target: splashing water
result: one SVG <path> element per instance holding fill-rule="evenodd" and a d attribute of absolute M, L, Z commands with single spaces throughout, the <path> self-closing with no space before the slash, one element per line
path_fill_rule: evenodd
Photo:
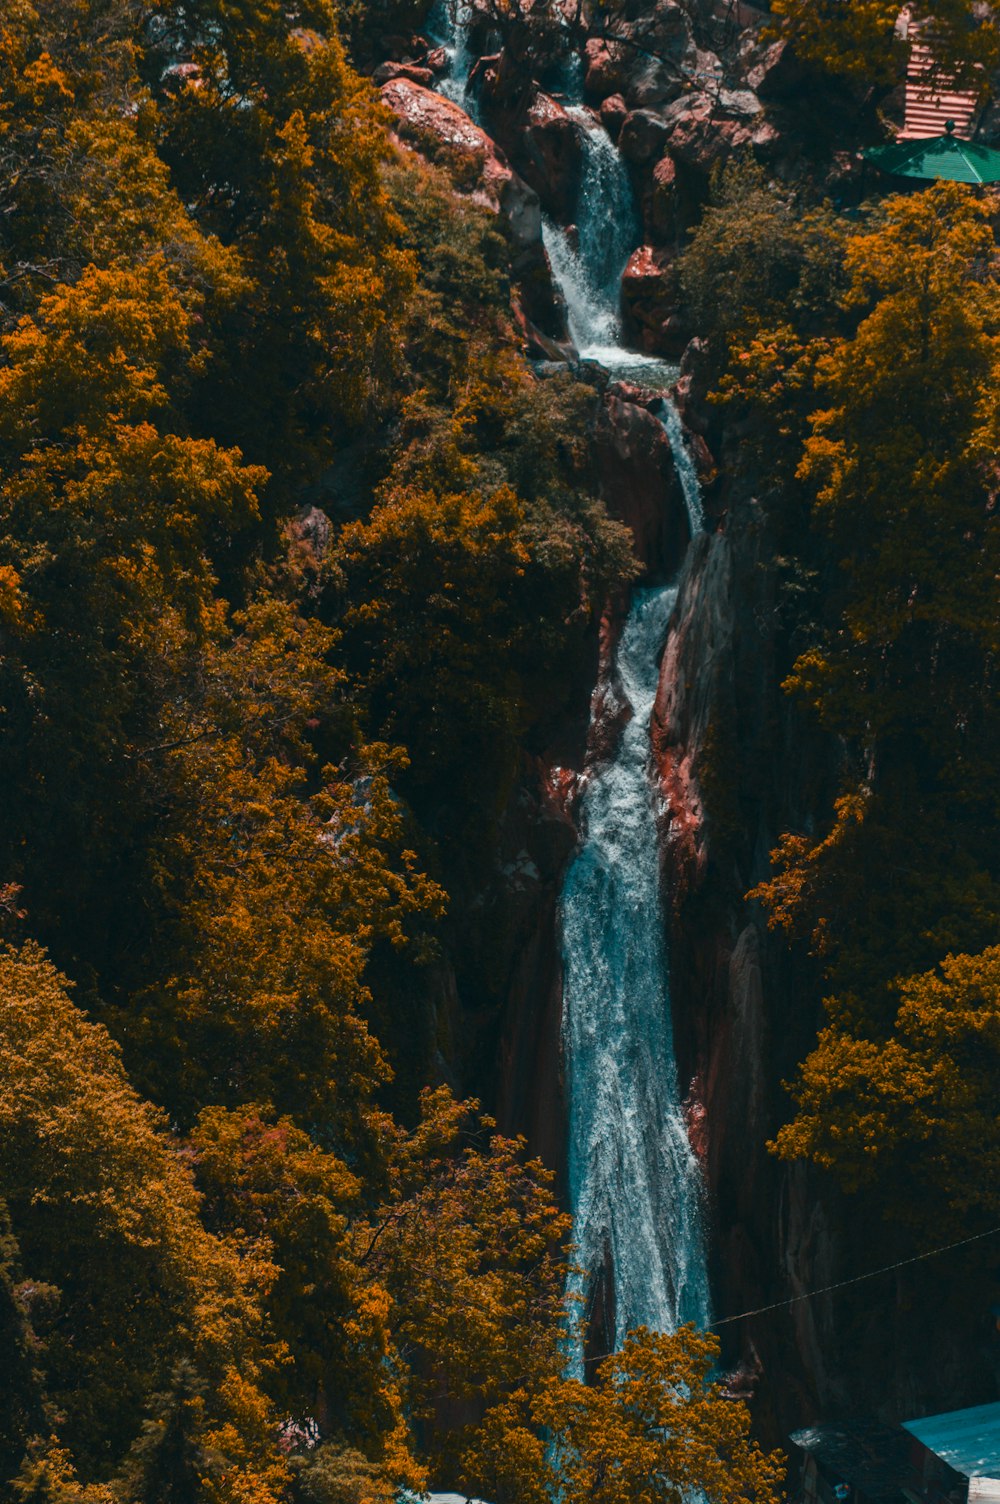
<path fill-rule="evenodd" d="M 468 90 L 469 74 L 476 60 L 469 41 L 469 29 L 473 14 L 472 7 L 466 0 L 439 0 L 432 11 L 429 26 L 430 35 L 443 46 L 448 58 L 448 73 L 436 83 L 438 91 L 473 116 L 473 103 Z"/>
<path fill-rule="evenodd" d="M 671 447 L 675 468 L 682 488 L 692 536 L 705 529 L 705 521 L 700 482 L 694 461 L 685 440 L 684 427 L 675 405 L 665 393 L 657 416 L 663 427 Z"/>
<path fill-rule="evenodd" d="M 609 1253 L 614 1283 L 616 1348 L 638 1324 L 669 1332 L 685 1321 L 708 1323 L 709 1309 L 699 1167 L 690 1146 L 679 1098 L 668 994 L 657 835 L 648 770 L 650 718 L 658 679 L 658 658 L 676 596 L 675 587 L 636 591 L 617 654 L 618 674 L 633 712 L 613 761 L 595 772 L 582 800 L 583 841 L 566 875 L 561 904 L 564 969 L 563 1041 L 568 1074 L 570 1191 L 578 1272 L 570 1277 L 570 1293 L 580 1298 Z M 570 1363 L 582 1374 L 582 1350 L 577 1346 Z"/>
<path fill-rule="evenodd" d="M 583 106 L 570 106 L 567 112 L 583 131 L 584 163 L 578 202 L 575 246 L 566 231 L 549 221 L 545 226 L 545 243 L 553 270 L 566 299 L 571 337 L 583 356 L 600 360 L 602 356 L 622 351 L 622 334 L 619 310 L 620 280 L 639 233 L 635 201 L 625 164 L 603 126 Z"/>

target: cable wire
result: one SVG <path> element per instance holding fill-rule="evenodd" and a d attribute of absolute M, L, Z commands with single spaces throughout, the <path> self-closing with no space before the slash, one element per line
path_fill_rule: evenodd
<path fill-rule="evenodd" d="M 854 1277 L 840 1281 L 819 1289 L 798 1295 L 710 1323 L 707 1329 L 711 1330 L 818 1297 L 846 1287 L 857 1284 L 991 1237 L 1000 1233 L 1000 1226 L 989 1230 L 896 1262 Z"/>

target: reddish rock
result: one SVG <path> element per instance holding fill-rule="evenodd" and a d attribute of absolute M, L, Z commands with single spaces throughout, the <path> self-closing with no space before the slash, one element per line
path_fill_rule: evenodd
<path fill-rule="evenodd" d="M 601 120 L 611 139 L 617 141 L 623 124 L 628 112 L 628 108 L 621 94 L 616 93 L 609 96 L 602 101 L 599 112 Z"/>
<path fill-rule="evenodd" d="M 670 243 L 676 241 L 683 227 L 682 197 L 678 181 L 677 167 L 669 154 L 662 157 L 653 170 L 652 180 L 645 208 L 645 218 L 652 238 L 659 243 Z"/>
<path fill-rule="evenodd" d="M 541 243 L 541 211 L 537 195 L 513 170 L 489 136 L 475 124 L 457 104 L 405 77 L 397 77 L 385 84 L 381 91 L 382 99 L 399 120 L 401 138 L 426 152 L 429 141 L 437 142 L 446 154 L 464 161 L 467 169 L 478 170 L 472 197 L 498 213 L 507 227 L 516 246 L 523 249 Z"/>
<path fill-rule="evenodd" d="M 578 191 L 583 160 L 582 129 L 559 103 L 545 93 L 538 92 L 533 100 L 512 152 L 523 177 L 538 194 L 546 210 L 563 222 L 572 215 Z"/>
<path fill-rule="evenodd" d="M 434 82 L 434 74 L 431 69 L 413 64 L 387 61 L 378 66 L 371 77 L 378 86 L 398 78 L 404 78 L 422 86 L 428 87 Z"/>
<path fill-rule="evenodd" d="M 513 169 L 498 146 L 457 104 L 406 78 L 396 77 L 382 87 L 382 99 L 397 117 L 399 139 L 431 158 L 458 170 L 454 175 L 473 200 L 496 213 L 508 232 L 512 245 L 511 275 L 519 288 L 524 316 L 539 334 L 561 346 L 562 359 L 570 349 L 564 303 L 555 288 L 542 237 L 541 207 L 537 194 Z"/>
<path fill-rule="evenodd" d="M 711 386 L 711 361 L 707 341 L 695 337 L 689 342 L 682 356 L 679 378 L 674 390 L 675 403 L 686 427 L 693 433 L 703 436 L 708 433 L 709 421 L 708 399 Z"/>
<path fill-rule="evenodd" d="M 595 433 L 599 477 L 602 495 L 611 514 L 626 524 L 632 532 L 635 554 L 648 577 L 670 577 L 681 560 L 689 538 L 689 525 L 667 437 L 660 422 L 645 407 L 623 399 L 610 389 L 605 398 Z"/>
<path fill-rule="evenodd" d="M 438 47 L 428 52 L 423 61 L 423 65 L 434 74 L 439 76 L 447 73 L 450 66 L 450 61 L 447 50 L 443 47 Z"/>
<path fill-rule="evenodd" d="M 641 164 L 652 161 L 662 153 L 668 136 L 668 127 L 660 115 L 649 109 L 638 109 L 630 112 L 622 123 L 619 141 L 619 148 L 623 157 L 632 164 Z"/>
<path fill-rule="evenodd" d="M 548 335 L 536 325 L 529 315 L 522 297 L 512 297 L 511 310 L 515 324 L 523 339 L 525 352 L 530 359 L 563 363 L 576 357 L 575 349 L 568 339 Z"/>
<path fill-rule="evenodd" d="M 690 94 L 668 106 L 663 115 L 670 152 L 678 163 L 707 177 L 714 166 L 749 147 L 765 157 L 774 149 L 779 139 L 778 131 L 766 118 L 755 95 L 747 90 L 722 90 L 715 94 L 701 92 Z"/>
<path fill-rule="evenodd" d="M 680 293 L 675 264 L 671 255 L 650 245 L 638 247 L 629 261 L 622 279 L 622 307 L 627 333 L 649 353 L 678 356 L 682 353 L 691 333 L 680 311 Z"/>
<path fill-rule="evenodd" d="M 626 59 L 626 49 L 609 43 L 599 38 L 592 38 L 586 43 L 585 52 L 586 61 L 585 90 L 590 97 L 597 99 L 618 93 L 626 86 L 629 71 Z"/>

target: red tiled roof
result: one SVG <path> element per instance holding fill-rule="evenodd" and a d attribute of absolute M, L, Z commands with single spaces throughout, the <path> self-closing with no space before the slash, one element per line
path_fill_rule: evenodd
<path fill-rule="evenodd" d="M 907 75 L 905 106 L 905 123 L 899 139 L 908 140 L 929 138 L 945 134 L 947 122 L 952 120 L 956 136 L 967 139 L 973 134 L 980 108 L 980 100 L 977 91 L 966 89 L 955 89 L 946 76 L 934 76 L 933 51 L 916 40 L 917 25 L 905 10 L 900 19 L 900 30 L 911 39 L 912 46 Z"/>

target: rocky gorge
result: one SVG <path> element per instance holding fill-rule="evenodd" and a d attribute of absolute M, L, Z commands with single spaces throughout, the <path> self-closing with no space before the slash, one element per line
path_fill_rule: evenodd
<path fill-rule="evenodd" d="M 705 346 L 677 274 L 678 258 L 707 201 L 719 165 L 748 154 L 792 195 L 804 184 L 849 207 L 860 195 L 862 168 L 853 140 L 875 106 L 869 96 L 810 73 L 768 31 L 766 9 L 725 0 L 629 0 L 612 28 L 595 12 L 567 5 L 554 32 L 533 32 L 530 5 L 500 11 L 479 0 L 461 10 L 462 53 L 448 54 L 440 16 L 425 36 L 387 39 L 375 73 L 401 142 L 449 168 L 459 189 L 496 213 L 511 245 L 512 312 L 540 381 L 567 367 L 600 395 L 591 436 L 600 491 L 611 513 L 630 527 L 643 584 L 677 583 L 651 720 L 677 1072 L 691 1147 L 704 1173 L 711 1304 L 733 1390 L 749 1395 L 761 1435 L 778 1444 L 798 1425 L 859 1412 L 892 1418 L 979 1400 L 994 1381 L 998 1362 L 981 1323 L 926 1309 L 921 1271 L 902 1271 L 870 1285 L 800 1300 L 870 1268 L 870 1229 L 856 1222 L 849 1202 L 819 1170 L 775 1161 L 765 1147 L 789 1112 L 783 1085 L 812 1045 L 821 1021 L 821 980 L 813 960 L 778 943 L 750 892 L 769 872 L 769 855 L 783 830 L 809 828 L 830 788 L 837 747 L 804 721 L 780 691 L 789 662 L 770 478 L 745 433 L 731 430 L 708 399 Z M 476 1086 L 564 1179 L 568 1171 L 560 896 L 585 789 L 614 756 L 632 711 L 620 688 L 615 656 L 628 603 L 617 600 L 606 610 L 592 656 L 542 745 L 527 760 L 503 819 L 497 874 L 479 899 L 471 938 L 442 992 L 456 1054 Z M 706 530 L 692 528 L 673 446 L 661 421 L 662 389 L 641 370 L 610 370 L 575 342 L 551 248 L 578 241 L 588 130 L 605 132 L 627 174 L 635 209 L 635 234 L 619 276 L 622 341 L 645 359 L 678 362 L 670 401 L 684 425 L 680 441 L 701 484 Z M 607 1298 L 596 1293 L 592 1326 L 608 1329 Z"/>

